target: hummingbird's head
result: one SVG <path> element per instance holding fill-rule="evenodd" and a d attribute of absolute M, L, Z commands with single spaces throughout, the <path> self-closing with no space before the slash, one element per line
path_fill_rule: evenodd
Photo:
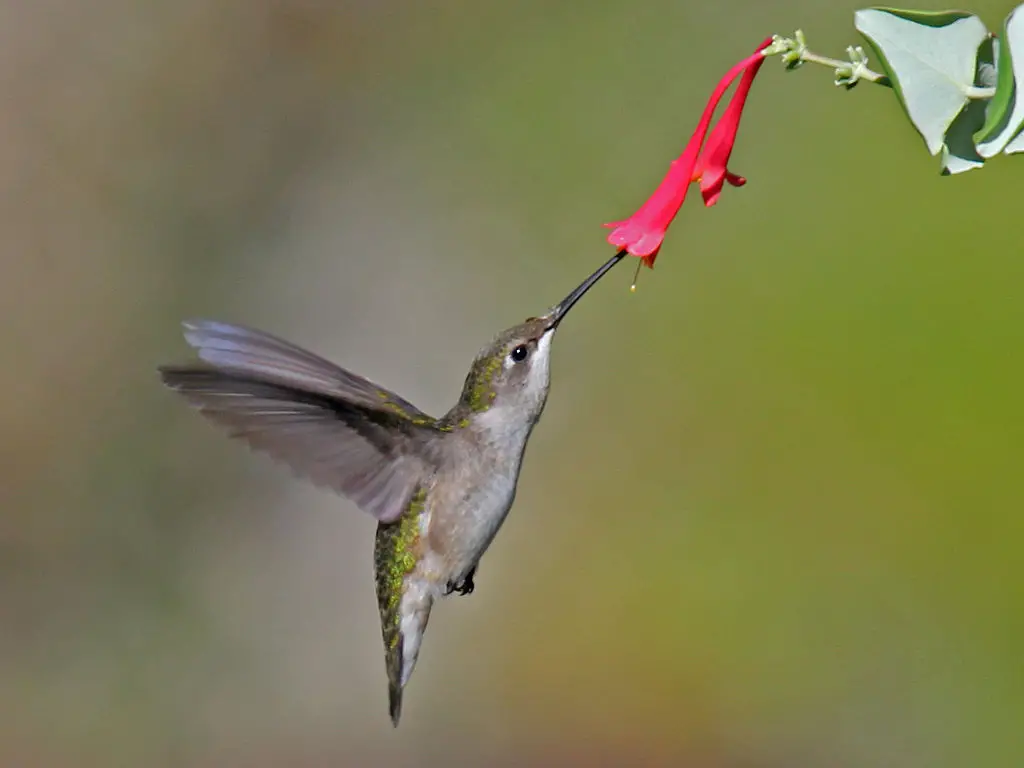
<path fill-rule="evenodd" d="M 549 364 L 551 345 L 555 332 L 571 307 L 613 266 L 625 255 L 621 251 L 591 275 L 564 299 L 540 317 L 533 317 L 501 333 L 477 355 L 466 381 L 460 403 L 474 413 L 486 414 L 486 422 L 506 422 L 532 425 L 539 417 L 545 404 L 550 382 Z"/>

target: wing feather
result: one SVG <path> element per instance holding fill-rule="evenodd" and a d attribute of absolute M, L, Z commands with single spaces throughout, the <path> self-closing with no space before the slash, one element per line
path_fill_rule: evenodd
<path fill-rule="evenodd" d="M 398 395 L 361 376 L 352 373 L 315 354 L 267 333 L 242 326 L 207 320 L 192 320 L 183 323 L 185 339 L 196 351 L 200 359 L 213 367 L 248 373 L 263 380 L 274 381 L 311 391 L 334 395 L 370 407 L 378 407 L 389 402 L 392 410 L 404 412 L 412 418 L 430 420 L 428 416 Z"/>
<path fill-rule="evenodd" d="M 256 450 L 288 465 L 293 471 L 317 485 L 345 495 L 366 512 L 384 522 L 396 521 L 406 509 L 413 493 L 438 467 L 432 439 L 439 436 L 434 420 L 402 398 L 303 349 L 259 331 L 220 323 L 201 321 L 185 324 L 186 338 L 206 365 L 160 367 L 162 382 L 185 397 L 204 416 Z"/>

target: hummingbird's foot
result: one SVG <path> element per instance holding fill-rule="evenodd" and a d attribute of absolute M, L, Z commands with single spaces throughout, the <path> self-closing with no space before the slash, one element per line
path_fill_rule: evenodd
<path fill-rule="evenodd" d="M 472 568 L 460 582 L 448 582 L 446 586 L 445 595 L 449 595 L 455 592 L 462 596 L 471 594 L 475 590 L 475 585 L 473 579 L 476 569 Z"/>

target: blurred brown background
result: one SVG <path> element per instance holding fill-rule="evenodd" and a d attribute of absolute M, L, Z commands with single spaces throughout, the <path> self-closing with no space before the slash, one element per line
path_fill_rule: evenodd
<path fill-rule="evenodd" d="M 1018 230 L 1024 159 L 999 158 L 984 170 L 945 180 L 887 91 L 867 85 L 844 94 L 819 67 L 788 74 L 769 61 L 752 92 L 733 165 L 751 181 L 704 211 L 694 190 L 656 266 L 631 296 L 624 266 L 578 306 L 556 344 L 553 393 L 526 460 L 515 511 L 483 563 L 474 596 L 437 607 L 398 731 L 390 727 L 371 570 L 373 521 L 223 438 L 157 384 L 156 364 L 189 359 L 177 322 L 196 315 L 246 323 L 286 336 L 392 388 L 435 414 L 451 406 L 472 356 L 493 332 L 549 306 L 610 253 L 599 224 L 634 211 L 684 144 L 717 77 L 768 34 L 804 27 L 815 50 L 837 56 L 855 37 L 850 3 L 804 1 L 412 2 L 408 0 L 97 0 L 0 2 L 1 347 L 0 420 L 0 766 L 163 766 L 664 765 L 708 768 L 1013 766 L 1024 763 L 1022 373 L 1024 259 Z M 1010 5 L 979 0 L 975 7 L 994 29 Z"/>

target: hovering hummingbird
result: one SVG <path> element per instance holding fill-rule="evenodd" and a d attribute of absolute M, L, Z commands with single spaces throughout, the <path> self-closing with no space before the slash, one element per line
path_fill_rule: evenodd
<path fill-rule="evenodd" d="M 478 564 L 512 506 L 526 443 L 544 408 L 549 389 L 550 348 L 555 332 L 571 307 L 626 254 L 621 250 L 548 312 L 503 331 L 476 355 L 456 406 L 436 420 L 391 391 L 276 337 L 249 328 L 210 321 L 185 322 L 184 335 L 203 365 L 160 367 L 161 379 L 209 419 L 256 449 L 288 465 L 297 475 L 343 495 L 378 520 L 374 551 L 375 577 L 389 685 L 389 712 L 395 727 L 400 719 L 403 690 L 412 674 L 433 603 L 442 595 L 472 593 Z"/>

